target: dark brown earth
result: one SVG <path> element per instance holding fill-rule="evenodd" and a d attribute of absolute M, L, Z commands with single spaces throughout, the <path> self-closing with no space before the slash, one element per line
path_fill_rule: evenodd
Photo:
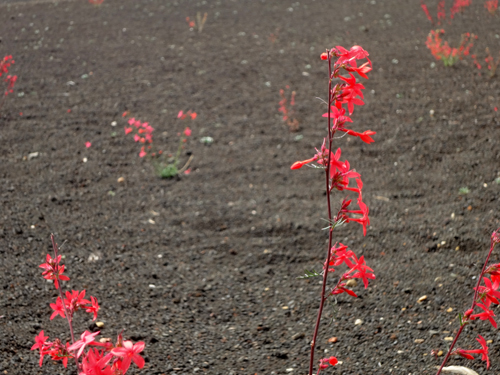
<path fill-rule="evenodd" d="M 323 175 L 317 170 L 290 171 L 293 162 L 311 157 L 324 136 L 323 104 L 315 98 L 327 96 L 326 64 L 318 57 L 327 47 L 360 45 L 369 52 L 375 68 L 366 84 L 366 105 L 356 109 L 354 129 L 377 131 L 375 144 L 365 145 L 356 139 L 339 141 L 343 155 L 364 178 L 363 200 L 370 206 L 371 222 L 366 238 L 356 223 L 338 230 L 335 239 L 351 246 L 375 271 L 377 278 L 366 291 L 356 286 L 357 299 L 342 295 L 326 308 L 316 357 L 336 355 L 342 363 L 329 373 L 348 374 L 433 374 L 439 362 L 429 354 L 432 349 L 445 350 L 458 326 L 457 313 L 469 306 L 473 284 L 487 253 L 490 233 L 500 225 L 500 134 L 500 121 L 493 107 L 500 106 L 499 78 L 488 79 L 484 68 L 481 77 L 469 58 L 447 69 L 433 59 L 424 43 L 431 26 L 417 1 L 401 0 L 300 1 L 169 1 L 106 0 L 99 8 L 83 1 L 35 2 L 2 1 L 0 8 L 0 58 L 11 53 L 16 61 L 10 72 L 19 76 L 14 93 L 8 96 L 0 115 L 0 370 L 2 374 L 66 374 L 60 363 L 38 366 L 38 353 L 29 351 L 39 331 L 67 339 L 66 322 L 59 318 L 49 321 L 56 290 L 41 277 L 40 265 L 50 250 L 50 232 L 57 236 L 71 281 L 64 285 L 69 289 L 85 289 L 101 302 L 102 336 L 113 337 L 122 329 L 127 339 L 146 341 L 146 367 L 139 374 L 305 374 L 320 288 L 318 281 L 296 279 L 307 269 L 320 268 L 325 255 Z M 156 177 L 147 161 L 138 157 L 139 148 L 123 131 L 122 111 L 130 110 L 133 116 L 155 127 L 155 141 L 173 151 L 183 125 L 175 116 L 180 109 L 198 112 L 186 150 L 194 155 L 191 175 L 165 181 Z M 491 17 L 479 0 L 444 27 L 452 45 L 457 45 L 461 33 L 468 31 L 480 36 L 474 49 L 482 62 L 485 47 L 499 51 L 498 17 Z M 492 366 L 488 374 L 500 373 L 500 334 L 482 321 L 468 328 L 459 345 L 473 349 L 477 332 L 489 340 Z M 297 115 L 301 130 L 291 134 L 278 113 L 279 89 L 288 85 L 297 92 Z M 199 12 L 209 14 L 203 32 L 190 31 L 185 19 Z M 455 359 L 451 363 L 469 366 L 485 374 L 485 362 Z M 92 324 L 87 313 L 76 316 L 77 333 Z M 202 136 L 214 137 L 211 147 L 199 143 Z M 344 197 L 336 194 L 335 205 Z M 428 4 L 434 15 L 436 4 Z"/>

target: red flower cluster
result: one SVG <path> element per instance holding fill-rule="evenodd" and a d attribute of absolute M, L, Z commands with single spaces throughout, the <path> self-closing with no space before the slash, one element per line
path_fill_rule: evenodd
<path fill-rule="evenodd" d="M 137 132 L 134 135 L 134 141 L 139 142 L 144 144 L 147 143 L 151 144 L 153 141 L 152 134 L 154 130 L 147 122 L 142 123 L 134 118 L 128 119 L 128 124 L 131 125 L 130 127 L 125 127 L 125 134 L 130 134 L 133 130 L 132 125 L 135 127 Z M 139 154 L 141 158 L 147 155 L 147 153 L 145 150 L 145 146 L 142 146 L 141 150 Z M 152 147 L 150 146 L 147 148 L 149 149 Z"/>
<path fill-rule="evenodd" d="M 140 368 L 144 368 L 145 360 L 138 354 L 144 350 L 144 341 L 134 344 L 130 341 L 124 341 L 120 333 L 115 346 L 107 339 L 96 342 L 95 338 L 100 332 L 92 333 L 88 331 L 82 333 L 79 340 L 75 341 L 73 330 L 73 315 L 77 310 L 82 309 L 89 313 L 93 314 L 93 319 L 96 320 L 99 307 L 97 299 L 91 296 L 89 300 L 85 299 L 85 291 L 67 291 L 63 294 L 59 281 L 70 279 L 63 274 L 65 265 L 60 265 L 61 257 L 58 253 L 58 248 L 53 236 L 51 236 L 54 252 L 54 259 L 48 254 L 44 264 L 39 266 L 44 269 L 43 277 L 50 280 L 54 280 L 54 284 L 59 293 L 56 303 L 50 304 L 53 312 L 51 320 L 59 315 L 67 319 L 71 333 L 72 345 L 68 342 L 64 344 L 58 338 L 51 342 L 42 330 L 35 338 L 35 343 L 30 350 L 39 350 L 40 354 L 39 365 L 42 367 L 44 356 L 49 355 L 54 362 L 61 360 L 65 368 L 69 358 L 74 358 L 79 375 L 124 375 L 129 368 L 132 360 Z M 90 346 L 98 346 L 103 350 L 92 349 L 84 350 Z"/>
<path fill-rule="evenodd" d="M 145 364 L 144 358 L 139 355 L 144 349 L 146 343 L 140 342 L 134 344 L 130 341 L 124 341 L 121 334 L 119 335 L 115 346 L 107 340 L 100 342 L 93 341 L 99 332 L 92 333 L 86 330 L 82 335 L 80 339 L 70 346 L 69 343 L 63 344 L 58 338 L 53 342 L 47 341 L 49 337 L 44 335 L 43 329 L 35 339 L 35 343 L 30 350 L 40 349 L 40 359 L 39 363 L 42 367 L 44 355 L 49 355 L 53 361 L 61 360 L 64 367 L 67 367 L 68 358 L 72 358 L 77 359 L 82 357 L 82 362 L 80 366 L 80 375 L 124 375 L 128 370 L 132 361 L 140 368 L 143 368 Z M 85 348 L 89 346 L 95 346 L 100 347 L 103 349 L 91 348 L 84 354 Z"/>
<path fill-rule="evenodd" d="M 13 92 L 13 88 L 17 80 L 17 76 L 13 75 L 8 75 L 8 69 L 11 65 L 15 63 L 15 61 L 13 60 L 11 55 L 7 56 L 5 56 L 0 62 L 0 78 L 4 73 L 7 77 L 3 80 L 8 83 L 7 84 L 7 88 L 5 92 L 5 96 Z"/>
<path fill-rule="evenodd" d="M 487 0 L 484 5 L 490 14 L 494 15 L 498 7 L 498 0 Z"/>
<path fill-rule="evenodd" d="M 450 18 L 453 19 L 455 14 L 459 12 L 464 8 L 471 5 L 471 0 L 454 0 L 452 7 L 450 9 Z M 438 25 L 441 24 L 441 21 L 446 19 L 445 0 L 441 0 L 438 4 L 437 13 Z M 425 3 L 421 0 L 421 7 L 426 15 L 429 21 L 434 25 L 434 21 Z"/>
<path fill-rule="evenodd" d="M 462 34 L 461 42 L 458 48 L 453 48 L 449 46 L 448 42 L 441 39 L 441 35 L 446 32 L 442 29 L 438 29 L 436 30 L 431 30 L 427 38 L 426 45 L 434 57 L 438 60 L 442 60 L 445 66 L 451 66 L 458 61 L 469 55 L 475 39 L 477 39 L 476 35 L 468 33 Z M 477 66 L 476 55 L 471 55 L 472 58 Z"/>
<path fill-rule="evenodd" d="M 329 364 L 331 366 L 335 366 L 338 362 L 337 358 L 333 356 L 329 357 L 331 358 L 326 358 L 320 359 L 320 362 L 318 370 L 318 374 L 319 374 L 321 370 L 328 368 Z"/>
<path fill-rule="evenodd" d="M 367 266 L 363 255 L 358 259 L 355 253 L 348 249 L 346 245 L 339 243 L 339 245 L 336 244 L 331 250 L 331 257 L 328 266 L 328 272 L 332 272 L 336 271 L 331 267 L 335 267 L 345 263 L 349 269 L 348 271 L 343 274 L 338 283 L 331 291 L 329 295 L 335 295 L 344 293 L 344 292 L 354 297 L 358 296 L 351 290 L 346 288 L 347 285 L 344 281 L 358 278 L 362 280 L 366 289 L 369 283 L 369 279 L 375 279 L 375 275 L 373 273 L 373 269 Z"/>
<path fill-rule="evenodd" d="M 86 291 L 84 290 L 80 292 L 72 290 L 72 292 L 66 291 L 66 298 L 64 298 L 64 303 L 60 296 L 57 298 L 56 302 L 49 305 L 54 311 L 50 319 L 54 319 L 58 315 L 65 319 L 65 311 L 68 315 L 71 320 L 76 311 L 80 309 L 85 309 L 85 311 L 94 315 L 93 320 L 96 320 L 99 307 L 98 302 L 96 298 L 92 296 L 90 297 L 90 301 L 85 299 L 84 298 Z"/>

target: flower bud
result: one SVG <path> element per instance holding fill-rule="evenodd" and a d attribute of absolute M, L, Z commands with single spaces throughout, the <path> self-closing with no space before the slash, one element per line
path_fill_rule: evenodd
<path fill-rule="evenodd" d="M 494 231 L 491 237 L 492 246 L 496 246 L 495 245 L 500 243 L 500 228 L 499 228 L 495 231 Z"/>

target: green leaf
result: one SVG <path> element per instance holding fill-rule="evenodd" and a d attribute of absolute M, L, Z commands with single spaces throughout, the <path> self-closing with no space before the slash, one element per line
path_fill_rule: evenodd
<path fill-rule="evenodd" d="M 321 276 L 321 274 L 316 271 L 314 269 L 310 271 L 309 270 L 305 270 L 305 275 L 297 277 L 300 279 L 304 279 L 312 277 Z"/>
<path fill-rule="evenodd" d="M 174 177 L 178 174 L 178 170 L 176 166 L 174 164 L 170 164 L 160 170 L 160 177 L 163 178 L 170 178 Z"/>

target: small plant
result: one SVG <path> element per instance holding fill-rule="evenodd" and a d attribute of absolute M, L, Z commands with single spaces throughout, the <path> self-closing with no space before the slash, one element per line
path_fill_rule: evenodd
<path fill-rule="evenodd" d="M 280 88 L 280 95 L 281 99 L 279 103 L 279 107 L 278 111 L 284 113 L 282 118 L 284 122 L 286 122 L 290 132 L 295 132 L 299 130 L 299 123 L 295 116 L 294 108 L 295 104 L 295 100 L 296 92 L 292 91 L 290 95 L 290 100 L 288 101 L 287 97 L 284 90 Z M 290 88 L 287 84 L 286 88 L 287 90 Z"/>
<path fill-rule="evenodd" d="M 459 195 L 466 195 L 470 193 L 470 189 L 467 187 L 461 187 L 459 190 Z"/>
<path fill-rule="evenodd" d="M 487 46 L 486 51 L 487 56 L 485 59 L 486 64 L 489 71 L 489 75 L 491 79 L 492 78 L 496 75 L 497 68 L 500 63 L 500 52 L 499 52 L 497 60 L 495 61 L 491 53 L 489 48 Z"/>
<path fill-rule="evenodd" d="M 487 0 L 484 5 L 485 7 L 491 15 L 495 15 L 498 7 L 498 0 Z"/>
<path fill-rule="evenodd" d="M 7 55 L 0 62 L 0 77 L 5 74 L 4 82 L 7 83 L 5 92 L 0 102 L 0 110 L 4 104 L 5 98 L 8 94 L 13 92 L 13 89 L 17 80 L 17 75 L 9 75 L 9 67 L 15 63 L 11 55 Z"/>
<path fill-rule="evenodd" d="M 454 19 L 455 14 L 462 11 L 466 7 L 471 6 L 471 0 L 454 0 L 452 7 L 450 9 L 450 23 L 452 18 Z M 437 13 L 437 24 L 440 25 L 446 18 L 445 0 L 441 0 L 438 4 Z M 435 26 L 435 22 L 430 13 L 425 3 L 421 0 L 421 7 L 429 21 Z"/>
<path fill-rule="evenodd" d="M 198 26 L 198 32 L 201 33 L 206 22 L 208 14 L 205 12 L 203 16 L 204 17 L 202 17 L 200 12 L 197 12 L 196 19 L 196 23 L 195 21 L 190 19 L 190 17 L 186 17 L 186 21 L 188 24 L 190 28 L 194 28 L 197 24 Z"/>
<path fill-rule="evenodd" d="M 464 328 L 475 320 L 487 320 L 496 330 L 497 324 L 494 318 L 495 314 L 491 308 L 492 304 L 499 304 L 500 293 L 499 289 L 500 285 L 500 263 L 488 265 L 489 260 L 495 246 L 500 243 L 500 227 L 491 235 L 490 248 L 475 287 L 471 307 L 462 314 L 458 315 L 460 327 L 436 375 L 440 374 L 447 362 L 451 356 L 460 356 L 467 359 L 473 360 L 475 355 L 481 355 L 481 360 L 486 361 L 487 369 L 490 367 L 490 361 L 488 355 L 489 351 L 486 340 L 479 334 L 477 340 L 482 348 L 477 349 L 467 350 L 454 348 Z M 484 276 L 488 274 L 490 278 Z"/>
<path fill-rule="evenodd" d="M 128 126 L 124 127 L 125 134 L 133 134 L 135 142 L 143 144 L 139 153 L 139 157 L 142 158 L 147 156 L 151 162 L 157 175 L 162 178 L 171 178 L 183 173 L 187 175 L 191 172 L 188 168 L 193 158 L 192 154 L 183 166 L 179 168 L 181 153 L 184 148 L 187 139 L 191 134 L 191 129 L 187 126 L 182 133 L 177 134 L 180 138 L 178 148 L 176 154 L 166 154 L 161 150 L 154 150 L 153 136 L 154 128 L 150 126 L 148 122 L 142 122 L 131 117 L 128 121 Z M 193 120 L 197 117 L 196 113 L 189 111 L 186 114 L 180 111 L 177 117 L 181 120 L 188 118 Z M 128 111 L 121 116 L 125 117 L 129 115 Z"/>
<path fill-rule="evenodd" d="M 371 137 L 375 132 L 368 130 L 360 133 L 345 127 L 347 122 L 352 122 L 351 118 L 346 115 L 346 108 L 351 115 L 355 105 L 363 105 L 363 85 L 357 82 L 352 72 L 357 72 L 362 78 L 368 78 L 365 74 L 372 70 L 371 62 L 368 58 L 368 53 L 359 46 L 355 46 L 348 50 L 338 46 L 321 54 L 321 59 L 327 61 L 329 70 L 328 79 L 328 111 L 322 116 L 327 118 L 327 136 L 323 141 L 322 146 L 312 158 L 294 163 L 290 169 L 298 169 L 304 166 L 316 162 L 315 168 L 324 170 L 326 186 L 326 203 L 328 216 L 326 229 L 329 233 L 326 259 L 323 265 L 321 274 L 315 271 L 306 271 L 304 278 L 319 276 L 323 278 L 317 318 L 312 340 L 309 367 L 309 375 L 313 375 L 314 357 L 318 333 L 324 305 L 328 297 L 335 296 L 345 293 L 354 297 L 358 296 L 350 288 L 357 279 L 361 279 L 366 289 L 370 279 L 376 279 L 372 269 L 367 266 L 363 256 L 359 257 L 343 243 L 333 243 L 333 232 L 335 228 L 350 222 L 356 222 L 362 225 L 364 235 L 369 224 L 368 207 L 363 201 L 362 196 L 363 183 L 361 179 L 361 175 L 351 168 L 347 160 L 341 161 L 341 148 L 333 153 L 332 148 L 336 133 L 339 132 L 358 137 L 364 142 L 369 144 L 374 141 Z M 334 216 L 330 197 L 333 190 L 344 191 L 349 191 L 357 194 L 357 201 L 358 209 L 351 209 L 352 200 L 345 197 Z M 327 291 L 327 277 L 343 264 L 348 268 L 338 279 L 336 283 Z M 317 374 L 328 367 L 336 365 L 338 361 L 335 356 L 321 359 L 318 367 Z M 367 59 L 367 62 L 358 67 L 357 60 Z M 348 72 L 349 76 L 341 76 L 342 71 Z M 350 183 L 354 180 L 356 187 Z"/>
<path fill-rule="evenodd" d="M 442 60 L 445 66 L 453 66 L 458 60 L 462 60 L 464 57 L 469 55 L 475 39 L 477 39 L 476 35 L 468 33 L 462 34 L 461 42 L 458 48 L 454 48 L 450 47 L 447 41 L 442 41 L 441 36 L 446 32 L 442 29 L 435 30 L 431 30 L 427 38 L 426 45 L 434 57 L 438 60 Z M 476 55 L 471 55 L 471 56 L 475 62 Z"/>
<path fill-rule="evenodd" d="M 132 361 L 140 368 L 144 367 L 146 361 L 139 355 L 143 350 L 145 345 L 143 341 L 134 344 L 130 341 L 123 340 L 122 333 L 119 334 L 116 344 L 112 344 L 110 339 L 102 339 L 98 342 L 94 340 L 100 331 L 92 333 L 88 331 L 82 333 L 79 340 L 75 339 L 73 324 L 74 314 L 79 310 L 83 310 L 93 315 L 93 321 L 97 319 L 99 307 L 97 299 L 91 295 L 90 300 L 85 299 L 86 290 L 79 291 L 75 290 L 63 292 L 61 282 L 70 280 L 68 276 L 64 275 L 65 266 L 60 264 L 62 256 L 61 256 L 53 235 L 51 235 L 54 257 L 47 254 L 45 263 L 39 265 L 44 271 L 41 275 L 48 280 L 52 280 L 55 288 L 59 294 L 55 303 L 49 304 L 53 311 L 50 319 L 60 316 L 67 320 L 71 337 L 71 345 L 69 342 L 63 343 L 59 338 L 49 341 L 43 330 L 35 337 L 35 343 L 30 350 L 39 350 L 40 356 L 39 365 L 42 367 L 44 356 L 50 356 L 53 361 L 62 361 L 64 367 L 67 367 L 68 360 L 74 360 L 79 375 L 124 375 L 128 370 Z"/>
<path fill-rule="evenodd" d="M 281 28 L 276 28 L 274 33 L 270 33 L 269 37 L 268 35 L 268 40 L 273 44 L 277 41 L 280 29 Z"/>

